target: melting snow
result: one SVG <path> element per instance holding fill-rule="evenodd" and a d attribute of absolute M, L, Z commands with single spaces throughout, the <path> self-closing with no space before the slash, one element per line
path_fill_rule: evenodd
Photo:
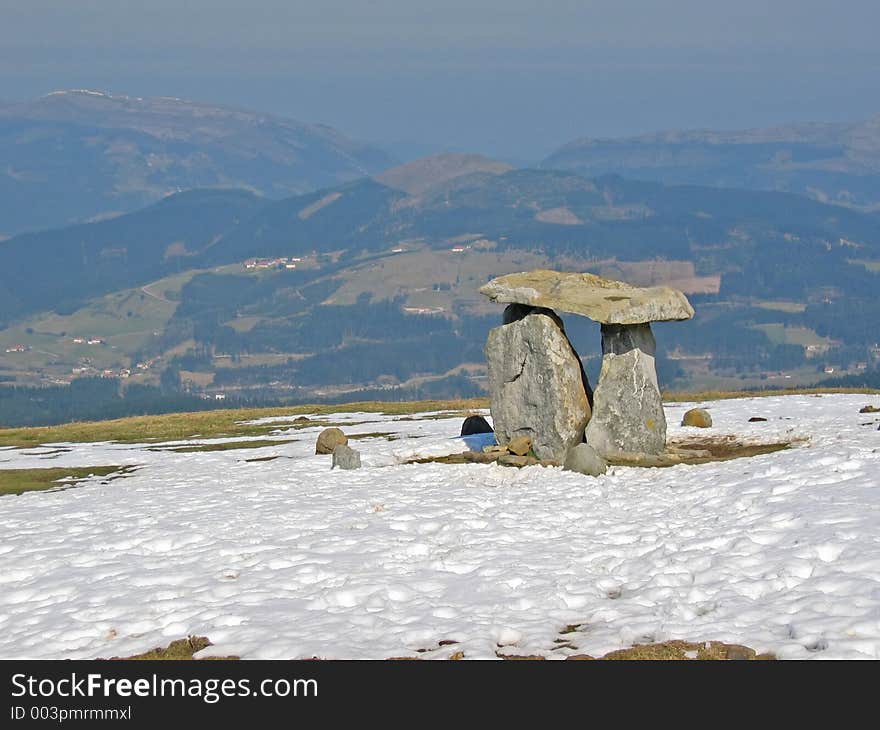
<path fill-rule="evenodd" d="M 666 406 L 671 435 L 733 434 L 754 442 L 805 437 L 804 444 L 792 450 L 720 463 L 655 469 L 616 467 L 598 479 L 538 466 L 518 470 L 494 465 L 402 464 L 405 459 L 463 451 L 459 418 L 410 420 L 364 413 L 329 416 L 349 433 L 393 432 L 397 438 L 371 437 L 351 444 L 363 453 L 363 470 L 330 471 L 330 457 L 312 454 L 319 426 L 294 430 L 282 418 L 262 449 L 192 453 L 148 450 L 147 445 L 78 444 L 60 453 L 57 448 L 4 450 L 2 468 L 143 464 L 129 477 L 102 485 L 98 477 L 74 489 L 0 497 L 0 658 L 84 658 L 129 655 L 190 635 L 206 635 L 215 644 L 201 653 L 261 658 L 422 656 L 441 658 L 462 650 L 467 658 L 493 658 L 499 651 L 561 658 L 570 653 L 601 654 L 639 642 L 675 639 L 739 643 L 786 658 L 880 658 L 880 433 L 872 416 L 857 413 L 866 396 L 806 395 Z M 716 426 L 710 432 L 676 427 L 684 411 L 696 404 L 709 408 Z M 564 637 L 575 649 L 556 641 L 566 625 L 580 625 Z M 756 414 L 768 422 L 747 423 Z"/>

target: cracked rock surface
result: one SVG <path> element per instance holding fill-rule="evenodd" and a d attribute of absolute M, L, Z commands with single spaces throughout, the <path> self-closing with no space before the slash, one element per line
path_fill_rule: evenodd
<path fill-rule="evenodd" d="M 583 441 L 584 428 L 590 419 L 591 410 L 580 360 L 555 316 L 544 311 L 526 310 L 516 313 L 522 316 L 507 323 L 490 331 L 485 349 L 487 358 L 492 419 L 498 444 L 505 445 L 516 436 L 530 436 L 535 456 L 540 459 L 561 461 L 570 447 Z"/>
<path fill-rule="evenodd" d="M 548 270 L 534 270 L 527 272 L 510 274 L 493 279 L 480 288 L 480 292 L 494 301 L 539 307 L 582 315 L 604 324 L 637 324 L 655 321 L 686 320 L 694 316 L 694 311 L 684 294 L 678 290 L 665 286 L 644 288 L 586 273 L 567 273 Z"/>
<path fill-rule="evenodd" d="M 649 324 L 632 325 L 602 325 L 602 344 L 603 360 L 598 384 L 594 393 L 592 418 L 586 430 L 586 441 L 600 454 L 606 456 L 620 451 L 660 454 L 666 447 L 666 423 L 655 368 L 655 340 Z"/>

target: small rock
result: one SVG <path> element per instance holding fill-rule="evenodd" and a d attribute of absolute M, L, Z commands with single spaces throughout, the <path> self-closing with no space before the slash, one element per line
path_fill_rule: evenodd
<path fill-rule="evenodd" d="M 725 647 L 726 659 L 735 661 L 750 660 L 754 659 L 756 655 L 756 652 L 750 648 L 738 645 L 730 645 Z"/>
<path fill-rule="evenodd" d="M 462 456 L 466 462 L 475 463 L 493 463 L 499 456 L 499 452 L 485 452 L 465 451 Z"/>
<path fill-rule="evenodd" d="M 327 428 L 320 433 L 316 442 L 315 454 L 332 454 L 337 446 L 348 444 L 348 439 L 342 431 L 338 428 Z"/>
<path fill-rule="evenodd" d="M 872 405 L 866 405 L 859 410 L 859 413 L 876 413 L 880 412 L 880 408 L 876 407 Z"/>
<path fill-rule="evenodd" d="M 697 408 L 687 411 L 684 415 L 681 424 L 683 426 L 687 426 L 703 428 L 708 428 L 712 426 L 712 419 L 709 413 L 705 409 Z"/>
<path fill-rule="evenodd" d="M 764 417 L 760 417 L 754 416 L 756 417 L 750 417 L 747 421 L 751 423 L 756 422 L 766 422 L 768 419 Z"/>
<path fill-rule="evenodd" d="M 464 421 L 461 428 L 460 437 L 486 433 L 493 433 L 493 428 L 484 417 L 477 415 L 469 415 Z"/>
<path fill-rule="evenodd" d="M 508 453 L 507 448 L 496 444 L 492 444 L 483 447 L 482 451 L 487 454 L 493 454 L 497 455 L 504 454 Z"/>
<path fill-rule="evenodd" d="M 532 457 L 508 454 L 499 457 L 497 463 L 501 465 L 508 466 L 522 467 L 535 465 L 538 464 L 538 460 Z"/>
<path fill-rule="evenodd" d="M 294 423 L 309 423 L 310 421 L 309 417 L 304 416 L 300 416 L 294 419 Z"/>
<path fill-rule="evenodd" d="M 360 453 L 356 450 L 344 444 L 339 444 L 332 452 L 333 456 L 331 469 L 338 467 L 346 470 L 357 469 L 361 467 L 361 460 Z"/>
<path fill-rule="evenodd" d="M 532 447 L 532 439 L 527 436 L 516 436 L 509 441 L 506 446 L 507 450 L 514 455 L 523 456 L 528 454 Z"/>
<path fill-rule="evenodd" d="M 582 443 L 575 446 L 567 452 L 563 466 L 564 470 L 571 471 L 591 476 L 598 476 L 607 472 L 607 462 L 588 444 Z"/>

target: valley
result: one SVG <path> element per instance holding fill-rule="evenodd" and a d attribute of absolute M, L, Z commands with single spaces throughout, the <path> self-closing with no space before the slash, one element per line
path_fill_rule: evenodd
<path fill-rule="evenodd" d="M 439 155 L 330 187 L 274 200 L 243 189 L 190 189 L 139 210 L 89 223 L 14 236 L 0 243 L 0 423 L 51 423 L 71 412 L 64 387 L 76 383 L 71 403 L 90 394 L 96 415 L 162 412 L 186 402 L 186 408 L 381 399 L 467 398 L 485 394 L 485 335 L 499 322 L 501 310 L 477 293 L 484 281 L 504 273 L 541 268 L 589 272 L 641 286 L 670 285 L 687 293 L 697 316 L 680 327 L 657 327 L 659 378 L 666 391 L 880 385 L 880 345 L 872 323 L 879 314 L 880 215 L 781 192 L 637 181 L 609 175 L 592 178 L 554 169 L 517 169 L 478 155 Z M 595 383 L 600 360 L 598 327 L 581 317 L 566 316 L 567 331 Z"/>

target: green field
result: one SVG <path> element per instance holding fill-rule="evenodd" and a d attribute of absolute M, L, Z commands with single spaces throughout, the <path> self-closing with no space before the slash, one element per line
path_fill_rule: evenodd
<path fill-rule="evenodd" d="M 108 421 L 68 424 L 44 427 L 0 429 L 0 446 L 28 447 L 51 443 L 102 442 L 148 443 L 196 438 L 263 436 L 282 428 L 305 427 L 318 424 L 307 420 L 298 424 L 290 421 L 259 424 L 244 423 L 247 421 L 275 416 L 284 417 L 302 414 L 322 415 L 343 412 L 364 412 L 406 415 L 430 411 L 447 411 L 453 416 L 463 416 L 470 410 L 489 407 L 486 398 L 447 401 L 385 402 L 376 401 L 331 405 L 311 405 L 271 408 L 235 409 L 134 417 Z M 321 420 L 320 425 L 329 425 Z"/>
<path fill-rule="evenodd" d="M 17 495 L 32 491 L 38 491 L 55 488 L 66 488 L 73 487 L 85 480 L 94 477 L 109 477 L 108 481 L 123 478 L 137 467 L 103 466 L 83 467 L 16 469 L 0 469 L 0 496 L 11 495 Z"/>
<path fill-rule="evenodd" d="M 812 345 L 829 347 L 835 343 L 829 338 L 820 336 L 814 330 L 804 327 L 788 327 L 780 323 L 754 325 L 754 329 L 762 330 L 772 344 L 788 344 L 806 346 Z"/>
<path fill-rule="evenodd" d="M 73 367 L 87 367 L 93 371 L 116 370 L 133 367 L 132 356 L 146 346 L 163 330 L 174 313 L 181 290 L 201 270 L 190 270 L 154 282 L 143 287 L 128 289 L 95 299 L 70 314 L 45 313 L 31 317 L 12 327 L 0 331 L 0 374 L 14 376 L 19 383 L 30 384 L 48 379 L 70 379 Z M 73 342 L 75 338 L 98 338 L 106 344 L 94 345 Z M 240 271 L 239 264 L 215 269 L 221 273 Z M 6 353 L 6 349 L 19 345 L 29 348 L 26 352 Z"/>
<path fill-rule="evenodd" d="M 778 301 L 760 300 L 753 303 L 755 307 L 773 311 L 779 311 L 792 314 L 803 313 L 807 307 L 804 303 L 791 301 Z"/>

